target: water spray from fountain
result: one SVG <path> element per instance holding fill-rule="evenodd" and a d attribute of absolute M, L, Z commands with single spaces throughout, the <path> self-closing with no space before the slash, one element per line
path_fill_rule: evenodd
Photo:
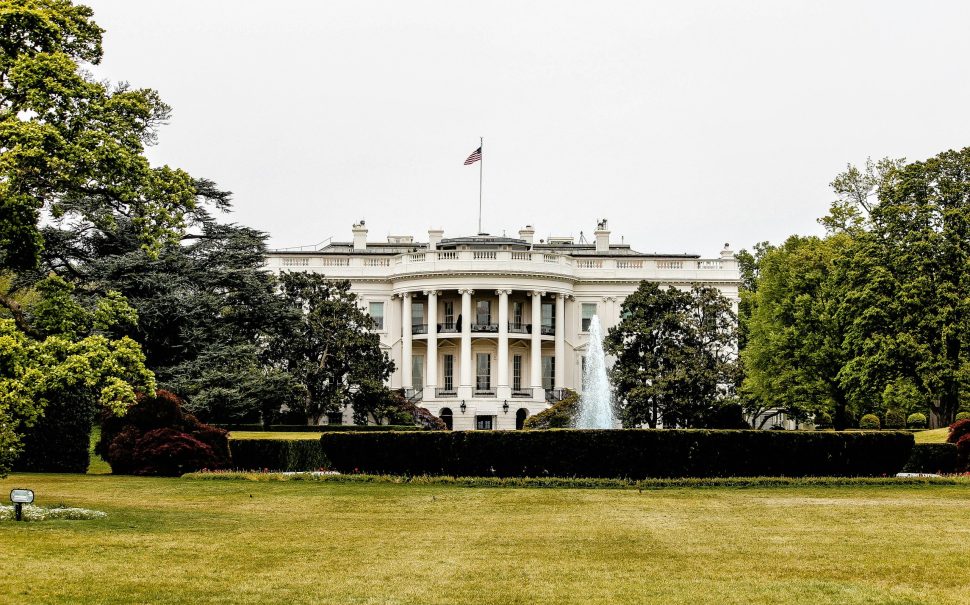
<path fill-rule="evenodd" d="M 589 342 L 583 379 L 583 390 L 576 422 L 576 428 L 585 429 L 614 429 L 617 425 L 612 403 L 611 390 L 607 375 L 604 350 L 602 329 L 598 317 L 594 315 L 591 319 L 589 330 Z"/>

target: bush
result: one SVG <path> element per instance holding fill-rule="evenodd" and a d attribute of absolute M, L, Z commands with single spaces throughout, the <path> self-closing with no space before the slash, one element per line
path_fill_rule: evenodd
<path fill-rule="evenodd" d="M 242 470 L 265 470 L 290 472 L 295 471 L 308 471 L 317 470 L 326 466 L 326 459 L 323 455 L 319 440 L 259 439 L 230 440 L 230 468 Z"/>
<path fill-rule="evenodd" d="M 888 429 L 902 429 L 906 428 L 906 416 L 901 410 L 888 410 L 885 414 L 885 421 L 884 426 Z"/>
<path fill-rule="evenodd" d="M 109 464 L 114 474 L 173 476 L 206 468 L 211 469 L 225 468 L 230 460 L 227 431 L 199 422 L 194 416 L 183 411 L 181 400 L 171 392 L 158 390 L 153 397 L 142 395 L 123 417 L 105 417 L 102 422 L 101 439 L 95 449 Z"/>
<path fill-rule="evenodd" d="M 565 430 L 498 432 L 334 433 L 321 435 L 321 449 L 336 471 L 395 475 L 607 477 L 637 479 L 648 477 L 775 476 L 876 476 L 897 474 L 909 458 L 914 442 L 912 434 L 897 432 L 875 433 L 833 433 L 829 432 L 629 429 L 612 431 Z"/>
<path fill-rule="evenodd" d="M 23 437 L 23 450 L 12 466 L 14 471 L 23 472 L 51 472 L 86 473 L 90 462 L 90 435 L 97 412 L 89 403 L 94 397 L 78 393 L 76 397 L 66 393 L 59 393 L 57 397 L 51 399 L 44 409 L 44 413 L 33 427 L 25 429 Z"/>
<path fill-rule="evenodd" d="M 949 443 L 919 443 L 914 446 L 909 459 L 903 468 L 901 472 L 920 473 L 935 473 L 946 474 L 955 472 L 957 465 L 957 447 Z"/>
<path fill-rule="evenodd" d="M 879 418 L 874 414 L 866 414 L 860 419 L 859 428 L 866 430 L 879 430 L 881 426 Z"/>
<path fill-rule="evenodd" d="M 966 420 L 970 420 L 970 412 L 960 412 L 956 415 L 955 420 L 957 421 Z"/>
<path fill-rule="evenodd" d="M 960 420 L 949 426 L 949 431 L 947 439 L 947 443 L 958 443 L 963 436 L 970 434 L 970 420 Z"/>
<path fill-rule="evenodd" d="M 576 392 L 567 389 L 564 398 L 547 409 L 526 419 L 523 426 L 524 429 L 540 429 L 569 428 L 573 426 L 577 415 L 580 398 Z"/>
<path fill-rule="evenodd" d="M 266 426 L 259 424 L 216 424 L 211 426 L 232 431 L 264 432 L 364 432 L 411 431 L 426 430 L 419 426 L 407 425 L 289 425 L 276 425 Z"/>
<path fill-rule="evenodd" d="M 957 452 L 957 470 L 960 472 L 970 472 L 970 434 L 965 434 L 956 442 Z"/>
<path fill-rule="evenodd" d="M 922 429 L 927 427 L 927 419 L 925 415 L 921 413 L 912 413 L 907 418 L 907 427 L 917 429 Z"/>
<path fill-rule="evenodd" d="M 815 415 L 814 424 L 817 429 L 825 429 L 832 428 L 833 422 L 831 415 L 825 412 L 820 412 Z"/>

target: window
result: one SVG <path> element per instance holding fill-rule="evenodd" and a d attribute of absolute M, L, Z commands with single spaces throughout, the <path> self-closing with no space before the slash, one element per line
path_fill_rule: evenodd
<path fill-rule="evenodd" d="M 453 430 L 453 413 L 451 409 L 446 407 L 441 409 L 439 417 L 445 424 L 448 430 Z"/>
<path fill-rule="evenodd" d="M 384 302 L 369 302 L 369 313 L 375 324 L 375 329 L 380 330 L 384 329 Z"/>
<path fill-rule="evenodd" d="M 513 302 L 512 313 L 512 324 L 514 329 L 522 329 L 523 315 L 523 308 L 524 306 L 522 302 Z"/>
<path fill-rule="evenodd" d="M 453 301 L 444 301 L 443 305 L 444 307 L 444 327 L 447 329 L 454 329 L 455 325 L 454 310 L 454 305 Z"/>
<path fill-rule="evenodd" d="M 411 314 L 412 326 L 419 326 L 424 325 L 424 303 L 417 303 L 412 303 L 411 310 Z"/>
<path fill-rule="evenodd" d="M 424 355 L 412 355 L 412 386 L 416 391 L 424 389 Z"/>
<path fill-rule="evenodd" d="M 493 426 L 493 416 L 476 416 L 476 430 L 492 430 Z"/>
<path fill-rule="evenodd" d="M 555 374 L 555 357 L 551 356 L 542 356 L 542 372 L 543 388 L 547 390 L 553 389 Z"/>
<path fill-rule="evenodd" d="M 490 301 L 478 301 L 476 304 L 476 323 L 484 325 L 491 323 L 490 306 Z"/>
<path fill-rule="evenodd" d="M 543 302 L 541 305 L 541 323 L 543 328 L 554 328 L 555 324 L 555 304 L 550 302 Z"/>
<path fill-rule="evenodd" d="M 450 391 L 454 390 L 453 380 L 454 368 L 454 356 L 450 354 L 443 355 L 444 369 L 444 388 L 446 391 Z"/>
<path fill-rule="evenodd" d="M 582 309 L 581 332 L 588 332 L 592 318 L 597 314 L 597 307 L 596 303 L 582 303 Z"/>
<path fill-rule="evenodd" d="M 341 425 L 343 422 L 343 414 L 340 412 L 328 412 L 327 415 L 327 423 L 331 425 Z"/>
<path fill-rule="evenodd" d="M 491 355 L 487 353 L 477 353 L 477 364 L 476 390 L 481 391 L 487 391 L 491 390 L 490 363 Z"/>
<path fill-rule="evenodd" d="M 522 389 L 522 355 L 513 355 L 512 389 L 517 391 Z"/>

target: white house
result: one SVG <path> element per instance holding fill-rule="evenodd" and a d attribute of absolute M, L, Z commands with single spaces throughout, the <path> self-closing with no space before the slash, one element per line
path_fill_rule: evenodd
<path fill-rule="evenodd" d="M 267 269 L 275 271 L 310 271 L 348 280 L 377 324 L 382 344 L 397 368 L 391 379 L 391 388 L 402 388 L 455 429 L 520 429 L 525 418 L 547 408 L 567 388 L 582 391 L 582 372 L 590 319 L 597 314 L 605 330 L 618 321 L 622 302 L 644 280 L 685 288 L 698 284 L 717 287 L 731 300 L 738 301 L 739 274 L 736 260 L 727 245 L 715 259 L 691 254 L 646 254 L 633 250 L 629 244 L 611 242 L 606 219 L 597 224 L 593 242 L 557 237 L 536 241 L 532 225 L 520 230 L 517 238 L 486 235 L 446 238 L 442 230 L 429 230 L 427 242 L 416 242 L 412 236 L 389 236 L 385 242 L 369 242 L 364 221 L 353 225 L 353 242 L 330 244 L 316 251 L 274 251 L 267 256 Z M 350 422 L 350 410 L 329 420 Z"/>

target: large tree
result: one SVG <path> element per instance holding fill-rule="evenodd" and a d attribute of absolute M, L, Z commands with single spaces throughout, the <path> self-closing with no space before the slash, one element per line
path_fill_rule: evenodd
<path fill-rule="evenodd" d="M 957 151 L 947 151 L 927 160 L 894 167 L 881 176 L 875 188 L 878 202 L 862 209 L 868 212 L 868 221 L 856 236 L 858 243 L 844 265 L 844 278 L 849 288 L 842 311 L 847 322 L 846 341 L 851 353 L 841 376 L 845 388 L 859 401 L 877 397 L 892 385 L 902 384 L 915 391 L 920 403 L 930 409 L 937 424 L 950 424 L 960 408 L 960 396 L 970 388 L 970 203 L 970 147 Z"/>
<path fill-rule="evenodd" d="M 164 242 L 178 239 L 186 215 L 201 198 L 220 202 L 222 194 L 209 183 L 170 166 L 151 167 L 144 154 L 146 146 L 155 143 L 158 127 L 170 116 L 170 110 L 155 91 L 95 81 L 85 66 L 101 62 L 103 30 L 92 20 L 92 9 L 63 0 L 0 0 L 0 268 L 24 271 L 37 267 L 45 242 L 41 229 L 42 222 L 71 225 L 74 229 L 114 232 L 121 217 L 131 223 L 141 246 L 155 254 Z"/>
<path fill-rule="evenodd" d="M 733 400 L 737 368 L 737 339 L 736 316 L 729 301 L 715 288 L 694 287 L 690 292 L 671 287 L 663 289 L 654 283 L 644 281 L 622 304 L 622 320 L 609 330 L 605 343 L 606 352 L 616 357 L 611 376 L 620 406 L 620 417 L 625 426 L 647 425 L 654 428 L 662 421 L 665 426 L 699 427 L 710 424 L 720 407 Z"/>
<path fill-rule="evenodd" d="M 747 323 L 747 343 L 741 354 L 746 374 L 742 388 L 742 399 L 750 416 L 762 418 L 762 425 L 779 413 L 805 418 L 820 412 L 832 414 L 837 428 L 846 428 L 850 423 L 850 415 L 857 415 L 864 410 L 851 409 L 848 395 L 842 385 L 840 374 L 848 356 L 843 341 L 845 327 L 838 312 L 844 293 L 836 277 L 836 264 L 853 242 L 846 233 L 825 238 L 792 236 L 781 246 L 766 251 L 760 260 L 757 288 L 745 296 L 749 309 Z"/>
<path fill-rule="evenodd" d="M 379 336 L 373 329 L 373 319 L 362 310 L 357 295 L 352 292 L 350 283 L 346 280 L 334 281 L 315 273 L 284 272 L 279 277 L 280 296 L 287 303 L 286 316 L 281 318 L 281 328 L 268 344 L 267 356 L 276 367 L 289 373 L 304 389 L 304 397 L 295 405 L 306 415 L 309 424 L 318 424 L 324 414 L 341 410 L 344 405 L 354 403 L 355 399 L 370 400 L 379 392 L 394 369 L 394 365 L 380 346 Z"/>

